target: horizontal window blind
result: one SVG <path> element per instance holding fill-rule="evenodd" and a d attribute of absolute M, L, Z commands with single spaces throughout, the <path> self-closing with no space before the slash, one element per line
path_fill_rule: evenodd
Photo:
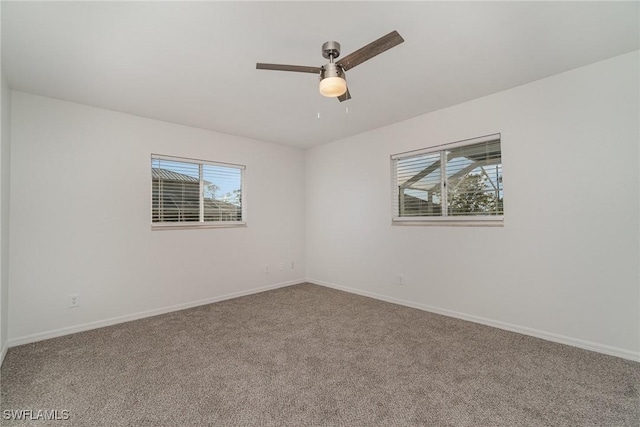
<path fill-rule="evenodd" d="M 397 179 L 400 190 L 399 195 L 399 212 L 400 216 L 441 216 L 442 175 L 440 164 L 440 153 L 431 153 L 397 160 Z"/>
<path fill-rule="evenodd" d="M 244 221 L 243 202 L 243 175 L 245 167 L 240 165 L 234 165 L 190 159 L 174 158 L 168 156 L 152 155 L 151 161 L 152 183 L 152 225 L 170 225 L 187 224 L 191 225 L 221 223 L 240 223 Z"/>
<path fill-rule="evenodd" d="M 242 179 L 242 169 L 221 166 L 203 165 L 204 201 L 204 221 L 242 221 L 242 190 L 241 185 Z"/>
<path fill-rule="evenodd" d="M 427 220 L 435 218 L 473 218 L 503 215 L 503 185 L 500 134 L 437 147 L 430 150 L 426 149 L 391 156 L 392 165 L 393 197 L 394 208 L 393 213 L 394 220 L 410 219 L 419 220 Z"/>

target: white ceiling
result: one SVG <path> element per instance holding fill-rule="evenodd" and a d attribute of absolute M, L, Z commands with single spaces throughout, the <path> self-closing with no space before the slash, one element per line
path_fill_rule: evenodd
<path fill-rule="evenodd" d="M 308 148 L 509 88 L 640 48 L 639 2 L 209 2 L 2 2 L 2 61 L 9 83 L 13 89 L 128 113 L 272 142 Z M 317 91 L 317 77 L 312 74 L 255 70 L 255 62 L 319 66 L 327 62 L 321 55 L 321 43 L 331 39 L 342 44 L 342 57 L 395 29 L 407 41 L 346 73 L 353 99 L 344 103 L 321 97 Z"/>

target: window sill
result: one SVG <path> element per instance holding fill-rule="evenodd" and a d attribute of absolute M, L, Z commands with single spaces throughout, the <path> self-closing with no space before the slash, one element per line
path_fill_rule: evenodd
<path fill-rule="evenodd" d="M 191 222 L 183 223 L 161 223 L 151 224 L 151 231 L 168 230 L 196 229 L 232 228 L 238 228 L 247 227 L 247 223 L 244 221 L 242 222 L 218 222 L 196 223 Z"/>
<path fill-rule="evenodd" d="M 485 217 L 398 217 L 392 219 L 392 225 L 399 226 L 451 226 L 474 227 L 504 227 L 504 216 L 487 216 Z"/>

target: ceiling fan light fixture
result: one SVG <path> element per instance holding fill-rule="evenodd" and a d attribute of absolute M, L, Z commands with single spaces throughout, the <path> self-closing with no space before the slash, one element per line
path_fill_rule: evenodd
<path fill-rule="evenodd" d="M 347 91 L 347 87 L 346 80 L 340 77 L 326 77 L 320 81 L 319 86 L 319 90 L 322 95 L 326 97 L 338 97 L 342 95 Z"/>
<path fill-rule="evenodd" d="M 319 92 L 326 97 L 338 97 L 344 94 L 347 90 L 347 85 L 343 69 L 335 64 L 336 63 L 331 62 L 323 67 L 320 75 Z"/>

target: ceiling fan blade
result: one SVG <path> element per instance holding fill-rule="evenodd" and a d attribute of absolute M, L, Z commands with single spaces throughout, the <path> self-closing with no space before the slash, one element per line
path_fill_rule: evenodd
<path fill-rule="evenodd" d="M 343 58 L 336 63 L 343 68 L 344 72 L 350 69 L 405 41 L 396 30 L 359 49 Z"/>
<path fill-rule="evenodd" d="M 282 71 L 303 72 L 308 73 L 319 74 L 323 70 L 319 67 L 304 66 L 290 65 L 274 64 L 256 63 L 256 69 Z"/>
<path fill-rule="evenodd" d="M 338 97 L 338 100 L 341 102 L 351 99 L 351 96 L 349 91 L 347 87 L 347 91 L 342 95 Z"/>

